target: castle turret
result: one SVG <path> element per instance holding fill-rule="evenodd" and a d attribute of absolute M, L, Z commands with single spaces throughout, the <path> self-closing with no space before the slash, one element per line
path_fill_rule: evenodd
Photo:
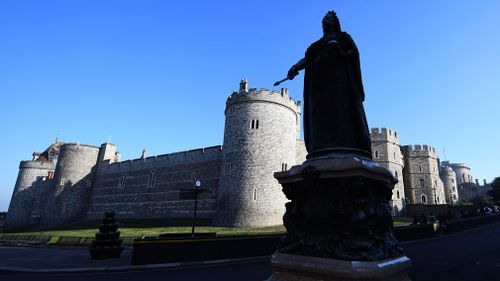
<path fill-rule="evenodd" d="M 53 173 L 55 168 L 55 161 L 20 161 L 19 172 L 10 203 L 6 220 L 6 229 L 13 229 L 25 226 L 31 225 L 37 222 L 32 216 L 34 212 L 38 212 L 37 202 L 39 202 L 41 196 L 50 177 Z"/>
<path fill-rule="evenodd" d="M 299 131 L 297 127 L 300 122 L 300 105 L 288 96 L 288 91 L 269 91 L 265 89 L 258 90 L 251 88 L 247 90 L 245 85 L 240 84 L 240 91 L 232 94 L 227 100 L 225 113 L 226 117 L 220 181 L 218 192 L 217 211 L 214 224 L 222 226 L 265 226 L 282 224 L 282 216 L 284 212 L 284 205 L 287 200 L 281 191 L 281 187 L 273 176 L 274 172 L 291 168 L 297 161 L 296 149 Z"/>
<path fill-rule="evenodd" d="M 402 147 L 402 152 L 405 160 L 403 172 L 405 187 L 405 193 L 412 204 L 445 204 L 445 197 L 443 183 L 439 176 L 439 170 L 438 159 L 435 148 L 425 145 L 416 145 L 414 146 L 408 145 Z"/>
<path fill-rule="evenodd" d="M 99 151 L 99 147 L 74 143 L 69 143 L 62 145 L 55 172 L 54 185 L 53 191 L 49 199 L 42 222 L 45 226 L 50 225 L 57 225 L 83 218 L 85 214 L 93 180 L 94 172 L 98 157 Z"/>
<path fill-rule="evenodd" d="M 446 203 L 452 205 L 454 205 L 459 199 L 457 184 L 456 179 L 456 175 L 452 168 L 447 166 L 442 165 L 441 167 L 440 176 L 444 186 L 445 195 Z"/>
<path fill-rule="evenodd" d="M 468 164 L 464 163 L 450 163 L 449 161 L 445 161 L 441 164 L 443 165 L 452 168 L 456 175 L 456 178 L 457 186 L 459 186 L 465 183 L 473 183 L 473 178 L 471 174 L 471 168 Z"/>
<path fill-rule="evenodd" d="M 405 193 L 404 188 L 403 171 L 404 161 L 401 152 L 399 136 L 397 132 L 386 128 L 372 128 L 370 136 L 371 137 L 372 159 L 381 166 L 391 171 L 398 180 L 398 182 L 394 187 L 392 197 L 390 203 L 393 215 L 398 215 L 404 207 Z"/>

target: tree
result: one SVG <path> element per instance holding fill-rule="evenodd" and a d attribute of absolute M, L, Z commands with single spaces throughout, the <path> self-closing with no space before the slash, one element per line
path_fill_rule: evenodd
<path fill-rule="evenodd" d="M 488 196 L 492 197 L 493 201 L 497 204 L 499 204 L 500 202 L 500 177 L 496 177 L 491 184 L 492 189 L 487 192 Z"/>

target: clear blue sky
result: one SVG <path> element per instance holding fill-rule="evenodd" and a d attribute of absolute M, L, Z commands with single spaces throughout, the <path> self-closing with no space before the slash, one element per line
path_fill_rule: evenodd
<path fill-rule="evenodd" d="M 368 1 L 362 0 L 314 1 L 275 0 L 229 1 L 34 1 L 2 0 L 0 4 L 0 145 L 3 151 L 0 163 L 0 210 L 7 210 L 21 160 L 30 160 L 32 151 L 40 151 L 52 143 L 60 130 L 60 140 L 99 145 L 110 137 L 126 159 L 139 157 L 143 147 L 147 147 L 151 155 L 222 144 L 225 100 L 231 92 L 237 90 L 240 78 L 247 77 L 252 88 L 271 88 L 274 81 L 284 77 L 289 67 L 302 57 L 306 48 L 321 36 L 321 19 L 328 10 L 336 10 L 346 31 L 354 38 L 360 50 L 366 98 L 365 107 L 370 127 L 388 127 L 398 131 L 403 144 L 429 144 L 436 147 L 442 159 L 444 147 L 448 161 L 470 163 L 475 177 L 490 181 L 500 174 L 498 167 L 499 152 L 500 88 L 500 2 L 495 0 L 469 1 L 452 0 L 434 1 Z M 302 74 L 293 81 L 285 83 L 294 99 L 302 100 Z"/>

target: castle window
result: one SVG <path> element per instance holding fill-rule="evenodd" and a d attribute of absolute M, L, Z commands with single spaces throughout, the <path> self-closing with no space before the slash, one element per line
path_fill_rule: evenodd
<path fill-rule="evenodd" d="M 395 176 L 398 180 L 398 171 L 395 171 Z"/>
<path fill-rule="evenodd" d="M 425 195 L 422 195 L 421 197 L 421 201 L 422 203 L 426 203 L 426 199 Z"/>
<path fill-rule="evenodd" d="M 437 203 L 441 202 L 440 201 L 439 197 L 437 197 Z"/>
<path fill-rule="evenodd" d="M 419 180 L 420 184 L 420 187 L 424 188 L 425 186 L 425 181 L 422 179 Z"/>
<path fill-rule="evenodd" d="M 119 181 L 118 186 L 119 187 L 123 187 L 125 186 L 126 178 L 125 176 L 122 176 Z"/>
<path fill-rule="evenodd" d="M 454 199 L 456 200 L 456 195 L 454 193 L 453 198 Z"/>
<path fill-rule="evenodd" d="M 464 183 L 465 181 L 465 174 L 462 174 L 462 179 Z"/>
<path fill-rule="evenodd" d="M 225 164 L 224 171 L 225 174 L 229 174 L 231 170 L 231 164 L 232 163 L 228 162 Z"/>
<path fill-rule="evenodd" d="M 454 183 L 454 179 L 451 179 L 451 183 Z"/>
<path fill-rule="evenodd" d="M 375 152 L 375 158 L 378 158 L 379 156 L 377 149 Z"/>
<path fill-rule="evenodd" d="M 398 200 L 399 198 L 400 200 L 400 193 L 398 189 L 396 195 Z"/>
<path fill-rule="evenodd" d="M 281 166 L 283 172 L 284 171 L 288 170 L 288 164 L 283 162 Z"/>
<path fill-rule="evenodd" d="M 257 119 L 252 119 L 251 124 L 251 129 L 259 129 L 259 120 Z"/>
<path fill-rule="evenodd" d="M 452 186 L 452 191 L 455 192 L 456 190 L 455 186 Z"/>
<path fill-rule="evenodd" d="M 437 180 L 435 180 L 434 183 L 435 186 L 433 187 L 437 188 Z"/>
<path fill-rule="evenodd" d="M 423 166 L 419 165 L 419 171 L 422 172 L 422 167 Z"/>
<path fill-rule="evenodd" d="M 156 177 L 155 172 L 151 172 L 148 183 L 148 186 L 153 187 L 155 186 L 156 182 Z"/>
<path fill-rule="evenodd" d="M 257 197 L 257 190 L 258 189 L 254 188 L 253 193 L 253 200 L 256 201 Z"/>
<path fill-rule="evenodd" d="M 393 159 L 396 160 L 396 152 L 394 152 L 393 155 Z"/>

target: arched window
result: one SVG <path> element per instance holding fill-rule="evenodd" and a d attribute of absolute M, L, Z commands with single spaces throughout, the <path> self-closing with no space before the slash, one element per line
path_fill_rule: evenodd
<path fill-rule="evenodd" d="M 255 127 L 255 120 L 252 120 L 251 123 L 251 129 L 254 129 Z"/>
<path fill-rule="evenodd" d="M 424 188 L 425 187 L 425 183 L 424 179 L 420 179 L 419 181 L 420 183 L 420 187 Z"/>
<path fill-rule="evenodd" d="M 259 121 L 257 118 L 256 123 L 256 129 L 259 129 Z"/>
<path fill-rule="evenodd" d="M 376 158 L 380 157 L 377 155 L 379 155 L 377 149 L 375 152 L 375 158 Z"/>
<path fill-rule="evenodd" d="M 422 172 L 422 170 L 423 170 L 421 165 L 419 165 L 419 171 Z"/>
<path fill-rule="evenodd" d="M 426 203 L 426 199 L 425 195 L 422 195 L 421 197 L 421 201 L 422 203 Z"/>

